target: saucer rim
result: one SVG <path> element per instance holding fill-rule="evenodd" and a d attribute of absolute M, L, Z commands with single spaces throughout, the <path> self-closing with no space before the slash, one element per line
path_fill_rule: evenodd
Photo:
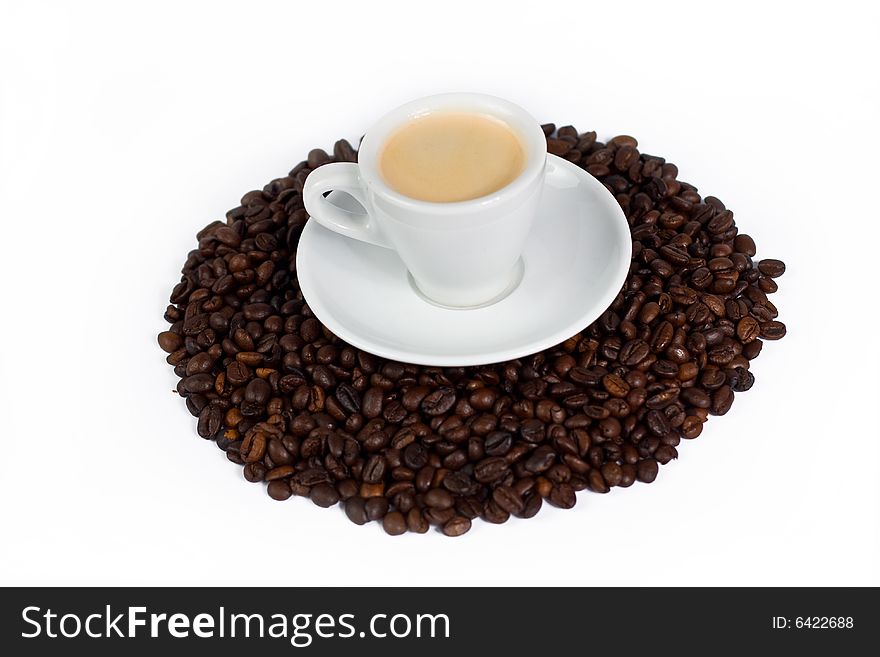
<path fill-rule="evenodd" d="M 536 353 L 561 343 L 582 331 L 598 318 L 613 302 L 626 279 L 632 258 L 632 240 L 629 224 L 622 209 L 614 197 L 602 183 L 577 165 L 553 155 L 548 155 L 548 163 L 568 169 L 578 177 L 580 182 L 595 189 L 610 213 L 616 217 L 614 234 L 623 246 L 622 256 L 617 263 L 613 278 L 617 283 L 598 296 L 599 301 L 590 304 L 591 308 L 601 305 L 602 311 L 591 319 L 583 319 L 592 313 L 584 312 L 575 320 L 537 340 L 524 343 L 519 347 L 510 347 L 496 351 L 462 355 L 434 355 L 402 349 L 391 349 L 351 333 L 341 322 L 336 321 L 335 316 L 323 302 L 317 293 L 310 296 L 318 302 L 310 301 L 307 290 L 315 290 L 308 267 L 301 269 L 302 250 L 297 248 L 296 271 L 302 295 L 315 317 L 335 335 L 349 344 L 379 357 L 398 362 L 433 367 L 461 367 L 493 364 L 513 360 Z M 460 313 L 468 310 L 440 308 L 449 313 Z M 311 230 L 308 221 L 302 232 Z"/>

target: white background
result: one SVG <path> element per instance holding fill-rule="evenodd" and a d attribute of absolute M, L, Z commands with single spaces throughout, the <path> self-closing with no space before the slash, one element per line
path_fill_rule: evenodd
<path fill-rule="evenodd" d="M 421 585 L 633 585 L 847 585 L 880 584 L 880 452 L 878 448 L 877 181 L 880 93 L 876 3 L 687 3 L 483 2 L 104 2 L 0 2 L 0 160 L 3 310 L 0 325 L 0 584 Z M 782 258 L 789 268 L 774 299 L 790 332 L 782 342 L 768 344 L 752 368 L 758 380 L 725 417 L 711 419 L 699 440 L 682 444 L 680 460 L 663 468 L 656 483 L 600 495 L 582 493 L 571 512 L 545 507 L 536 519 L 494 526 L 479 522 L 457 541 L 438 534 L 386 537 L 378 524 L 357 528 L 337 509 L 323 510 L 302 499 L 274 503 L 212 444 L 199 439 L 156 341 L 167 297 L 198 229 L 234 206 L 242 193 L 285 173 L 314 146 L 329 148 L 341 135 L 355 141 L 383 111 L 418 96 L 452 90 L 482 91 L 510 98 L 544 121 L 638 137 L 642 149 L 678 163 L 682 178 L 725 201 L 758 244 L 759 256 Z"/>

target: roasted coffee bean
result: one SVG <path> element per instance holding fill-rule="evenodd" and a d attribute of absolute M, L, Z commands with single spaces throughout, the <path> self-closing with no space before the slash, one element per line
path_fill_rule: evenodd
<path fill-rule="evenodd" d="M 455 516 L 455 508 L 450 508 L 442 509 L 435 507 L 428 507 L 423 510 L 423 514 L 426 520 L 431 524 L 441 526 L 453 517 Z"/>
<path fill-rule="evenodd" d="M 352 386 L 347 383 L 341 383 L 336 390 L 336 397 L 344 410 L 350 414 L 361 412 L 361 401 L 359 393 Z"/>
<path fill-rule="evenodd" d="M 760 326 L 760 337 L 769 340 L 778 340 L 785 336 L 786 332 L 786 326 L 782 322 L 776 321 L 765 321 Z"/>
<path fill-rule="evenodd" d="M 456 515 L 444 523 L 442 529 L 443 533 L 447 536 L 454 537 L 460 536 L 470 530 L 472 524 L 470 519 L 464 516 Z"/>
<path fill-rule="evenodd" d="M 339 495 L 336 489 L 329 484 L 323 483 L 315 486 L 311 489 L 310 498 L 317 506 L 328 507 L 335 505 L 339 500 Z"/>
<path fill-rule="evenodd" d="M 199 415 L 197 431 L 200 436 L 207 439 L 216 437 L 222 427 L 223 413 L 220 408 L 212 404 L 203 407 Z"/>
<path fill-rule="evenodd" d="M 659 464 L 665 465 L 666 464 L 677 457 L 677 452 L 674 447 L 665 444 L 659 446 L 655 451 L 653 455 Z"/>
<path fill-rule="evenodd" d="M 454 503 L 454 500 L 451 494 L 447 490 L 436 488 L 428 491 L 424 496 L 424 501 L 427 506 L 440 509 L 447 509 L 452 507 Z"/>
<path fill-rule="evenodd" d="M 477 484 L 467 474 L 460 472 L 449 472 L 443 479 L 442 484 L 447 490 L 456 495 L 465 495 L 472 494 L 478 490 Z"/>
<path fill-rule="evenodd" d="M 265 481 L 271 481 L 288 478 L 295 472 L 293 466 L 287 465 L 284 465 L 275 467 L 265 473 Z M 248 464 L 252 466 L 256 464 Z"/>
<path fill-rule="evenodd" d="M 180 349 L 183 345 L 183 338 L 177 333 L 170 331 L 162 331 L 158 337 L 158 342 L 161 349 L 170 354 Z"/>
<path fill-rule="evenodd" d="M 665 415 L 658 410 L 651 410 L 645 415 L 645 420 L 648 430 L 656 436 L 664 436 L 670 431 L 670 427 Z"/>
<path fill-rule="evenodd" d="M 415 533 L 426 533 L 430 526 L 428 522 L 425 518 L 421 510 L 417 508 L 413 508 L 406 514 L 406 521 L 408 530 Z"/>
<path fill-rule="evenodd" d="M 734 241 L 734 247 L 736 251 L 751 257 L 755 256 L 756 252 L 756 248 L 754 240 L 748 235 L 742 233 L 737 235 Z"/>
<path fill-rule="evenodd" d="M 755 240 L 737 230 L 732 212 L 713 196 L 702 197 L 692 186 L 677 180 L 678 168 L 660 158 L 640 154 L 635 140 L 625 135 L 597 143 L 595 133 L 544 125 L 550 149 L 589 171 L 614 194 L 629 222 L 633 239 L 633 263 L 620 293 L 598 320 L 575 336 L 540 353 L 504 363 L 473 367 L 424 367 L 385 360 L 349 346 L 321 325 L 304 300 L 293 268 L 299 236 L 308 218 L 301 196 L 303 182 L 311 169 L 332 161 L 356 162 L 357 151 L 341 139 L 330 153 L 318 148 L 288 174 L 243 197 L 240 205 L 200 232 L 164 315 L 170 326 L 157 339 L 180 381 L 177 387 L 204 438 L 214 439 L 250 481 L 267 481 L 271 497 L 308 496 L 324 507 L 345 499 L 346 514 L 356 523 L 379 518 L 388 533 L 426 532 L 430 523 L 457 536 L 478 516 L 495 523 L 536 514 L 545 498 L 562 508 L 574 505 L 576 490 L 604 491 L 657 477 L 658 466 L 676 458 L 680 439 L 699 437 L 709 414 L 726 414 L 736 392 L 749 391 L 755 380 L 748 363 L 759 355 L 765 340 L 781 339 L 786 331 L 767 295 L 776 291 L 785 264 L 772 258 L 755 261 Z"/>
<path fill-rule="evenodd" d="M 512 444 L 513 437 L 511 433 L 504 431 L 492 431 L 486 438 L 484 444 L 484 450 L 487 456 L 502 456 L 508 452 Z"/>
<path fill-rule="evenodd" d="M 264 481 L 267 470 L 264 464 L 258 462 L 256 463 L 249 463 L 244 466 L 243 473 L 246 480 L 253 483 Z"/>
<path fill-rule="evenodd" d="M 531 493 L 524 496 L 523 509 L 516 515 L 521 518 L 530 518 L 535 516 L 540 510 L 543 504 L 542 497 L 536 493 Z"/>
<path fill-rule="evenodd" d="M 271 481 L 267 488 L 268 495 L 274 500 L 283 501 L 291 497 L 292 493 L 291 487 L 286 479 Z"/>
<path fill-rule="evenodd" d="M 254 378 L 249 382 L 245 388 L 245 401 L 261 405 L 265 405 L 272 393 L 271 385 L 266 380 L 259 378 Z"/>
<path fill-rule="evenodd" d="M 381 454 L 374 454 L 369 456 L 362 469 L 361 476 L 364 482 L 373 484 L 381 482 L 384 478 L 386 467 L 386 460 Z"/>
<path fill-rule="evenodd" d="M 773 259 L 763 259 L 758 264 L 758 270 L 763 274 L 771 278 L 776 278 L 785 273 L 785 265 L 782 261 Z"/>
<path fill-rule="evenodd" d="M 535 473 L 540 473 L 545 471 L 552 466 L 556 459 L 556 453 L 551 447 L 544 445 L 536 449 L 525 462 L 525 469 L 530 472 Z"/>
<path fill-rule="evenodd" d="M 409 467 L 415 470 L 422 468 L 428 462 L 429 456 L 427 449 L 422 443 L 414 442 L 407 446 L 403 453 L 403 462 Z"/>
<path fill-rule="evenodd" d="M 606 493 L 610 491 L 610 489 L 600 469 L 593 469 L 588 473 L 587 483 L 591 491 L 598 493 Z M 551 495 L 551 502 L 552 500 L 552 493 Z"/>
<path fill-rule="evenodd" d="M 640 461 L 637 465 L 637 477 L 639 481 L 646 483 L 651 483 L 655 480 L 658 473 L 658 462 L 652 458 L 648 458 Z"/>
<path fill-rule="evenodd" d="M 263 458 L 267 448 L 267 438 L 265 434 L 260 431 L 250 430 L 245 436 L 242 442 L 240 453 L 241 457 L 245 463 L 252 463 L 258 461 Z"/>
<path fill-rule="evenodd" d="M 367 499 L 365 503 L 365 510 L 369 520 L 378 520 L 383 518 L 387 513 L 389 509 L 389 505 L 388 501 L 385 497 L 375 496 Z"/>
<path fill-rule="evenodd" d="M 602 382 L 604 388 L 608 393 L 614 397 L 621 398 L 626 396 L 630 388 L 623 378 L 617 375 L 612 374 L 604 376 Z"/>
<path fill-rule="evenodd" d="M 524 503 L 521 497 L 509 486 L 502 485 L 495 488 L 492 494 L 493 501 L 501 508 L 511 514 L 515 515 L 521 512 L 524 507 Z"/>
<path fill-rule="evenodd" d="M 761 332 L 761 327 L 757 321 L 750 316 L 745 316 L 738 322 L 736 330 L 739 339 L 743 344 L 747 344 L 758 338 Z"/>
<path fill-rule="evenodd" d="M 403 514 L 398 511 L 393 511 L 384 516 L 383 521 L 383 528 L 386 533 L 393 536 L 404 534 L 407 530 L 407 522 Z"/>
<path fill-rule="evenodd" d="M 571 485 L 564 483 L 553 486 L 548 498 L 551 504 L 560 508 L 567 509 L 572 508 L 576 503 L 576 497 L 575 492 Z"/>
<path fill-rule="evenodd" d="M 348 518 L 354 523 L 358 525 L 364 525 L 369 519 L 365 507 L 365 502 L 364 498 L 358 497 L 352 497 L 345 501 L 345 512 Z"/>
<path fill-rule="evenodd" d="M 480 388 L 470 394 L 469 402 L 472 407 L 480 411 L 488 411 L 492 409 L 498 397 L 497 393 L 490 388 Z"/>
<path fill-rule="evenodd" d="M 538 419 L 530 419 L 523 422 L 520 428 L 520 434 L 523 439 L 530 443 L 538 443 L 544 440 L 546 433 L 546 428 L 544 423 Z"/>
<path fill-rule="evenodd" d="M 668 387 L 647 398 L 645 402 L 645 406 L 650 409 L 662 409 L 677 400 L 679 393 L 679 387 Z M 678 374 L 678 369 L 676 366 L 674 374 Z"/>
<path fill-rule="evenodd" d="M 452 388 L 447 387 L 443 387 L 432 392 L 425 396 L 421 403 L 421 408 L 424 413 L 429 416 L 436 416 L 441 415 L 449 411 L 455 403 L 456 399 L 455 392 Z"/>
<path fill-rule="evenodd" d="M 682 389 L 680 397 L 683 402 L 691 406 L 699 408 L 710 408 L 711 402 L 709 395 L 699 388 L 693 387 Z"/>
<path fill-rule="evenodd" d="M 349 478 L 338 482 L 337 489 L 341 500 L 348 500 L 358 495 L 359 490 L 359 486 L 354 480 Z"/>
<path fill-rule="evenodd" d="M 479 483 L 491 483 L 498 480 L 506 474 L 508 466 L 506 459 L 499 457 L 489 457 L 475 464 L 474 469 L 474 476 Z"/>
<path fill-rule="evenodd" d="M 214 377 L 206 373 L 201 373 L 188 376 L 182 380 L 183 389 L 187 392 L 193 394 L 199 394 L 206 393 L 214 389 Z"/>
<path fill-rule="evenodd" d="M 723 415 L 728 412 L 733 402 L 734 396 L 733 389 L 728 385 L 723 385 L 712 393 L 711 402 L 709 407 L 710 411 L 713 415 Z"/>
<path fill-rule="evenodd" d="M 696 416 L 691 415 L 686 417 L 681 427 L 682 438 L 693 439 L 699 436 L 702 430 L 702 421 Z"/>
<path fill-rule="evenodd" d="M 609 487 L 619 486 L 623 476 L 623 471 L 620 465 L 613 461 L 604 464 L 601 469 L 601 473 L 604 480 Z"/>

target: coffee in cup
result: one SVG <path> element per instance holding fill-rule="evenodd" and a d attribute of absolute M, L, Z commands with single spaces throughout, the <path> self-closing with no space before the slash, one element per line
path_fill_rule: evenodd
<path fill-rule="evenodd" d="M 518 135 L 503 121 L 487 114 L 458 112 L 439 112 L 413 119 L 399 127 L 389 136 L 382 148 L 379 158 L 379 167 L 383 178 L 391 188 L 408 197 L 426 202 L 443 203 L 466 201 L 489 195 L 508 185 L 522 173 L 526 161 L 525 149 Z"/>

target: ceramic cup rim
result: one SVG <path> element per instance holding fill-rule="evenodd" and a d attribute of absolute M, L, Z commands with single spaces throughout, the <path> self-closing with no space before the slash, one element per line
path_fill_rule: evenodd
<path fill-rule="evenodd" d="M 525 191 L 533 181 L 543 173 L 547 157 L 546 138 L 538 122 L 521 107 L 504 99 L 485 94 L 458 92 L 433 95 L 417 99 L 393 109 L 380 118 L 366 133 L 361 143 L 358 154 L 358 162 L 361 177 L 370 191 L 405 211 L 410 211 L 419 214 L 441 214 L 454 215 L 495 206 Z M 463 201 L 449 202 L 436 202 L 414 199 L 392 189 L 384 180 L 379 169 L 378 160 L 382 148 L 393 131 L 408 121 L 434 113 L 459 111 L 486 114 L 503 121 L 515 132 L 520 139 L 526 152 L 526 163 L 524 169 L 513 181 L 488 195 Z M 406 220 L 406 214 L 394 218 Z"/>

